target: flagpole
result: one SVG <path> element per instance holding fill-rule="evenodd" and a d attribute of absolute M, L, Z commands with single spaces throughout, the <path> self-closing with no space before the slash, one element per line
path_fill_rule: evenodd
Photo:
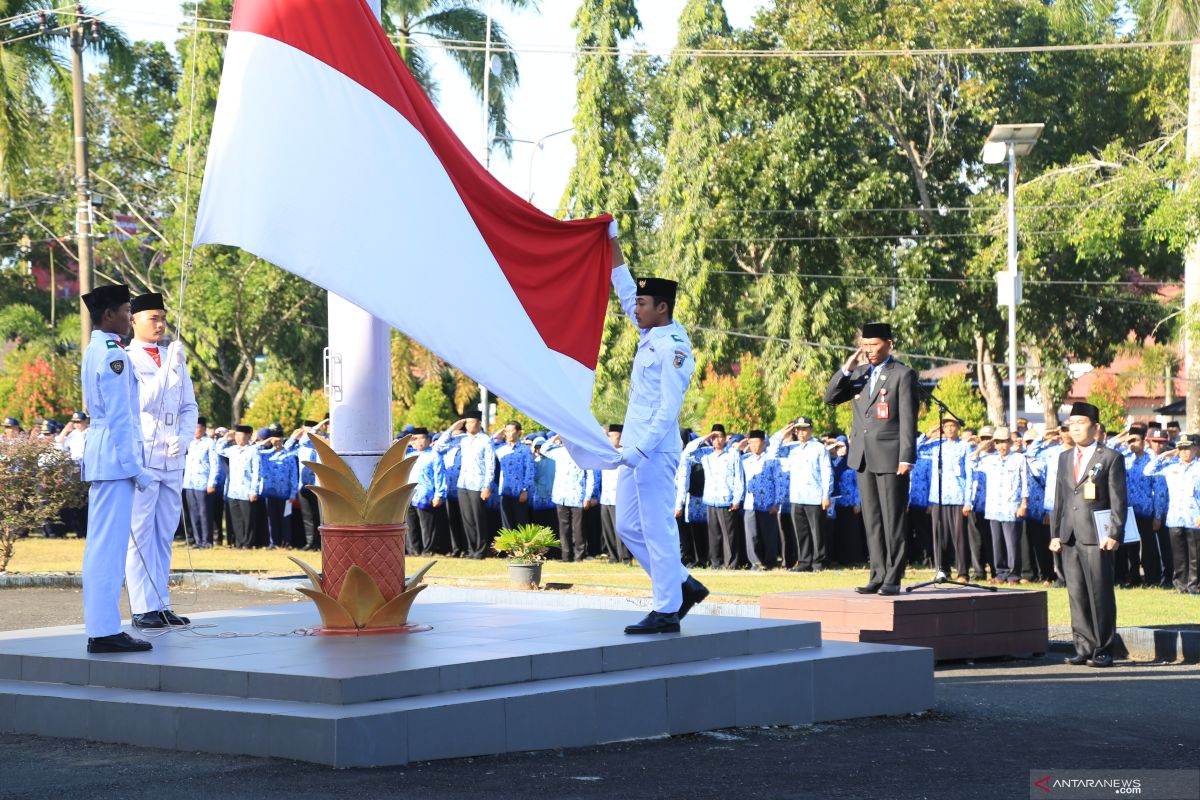
<path fill-rule="evenodd" d="M 326 353 L 326 390 L 329 396 L 331 444 L 336 452 L 345 459 L 364 486 L 370 482 L 376 463 L 392 442 L 390 331 L 389 325 L 330 291 L 328 295 L 328 347 Z M 377 17 L 381 16 L 381 0 L 366 0 Z"/>
<path fill-rule="evenodd" d="M 486 14 L 483 85 L 482 122 L 484 146 L 484 168 L 490 173 L 490 162 L 492 143 L 490 124 L 490 79 L 492 74 L 490 49 L 492 38 L 492 7 L 491 0 L 486 0 Z M 480 383 L 480 399 L 481 423 L 484 431 L 490 431 L 490 400 L 488 388 Z"/>

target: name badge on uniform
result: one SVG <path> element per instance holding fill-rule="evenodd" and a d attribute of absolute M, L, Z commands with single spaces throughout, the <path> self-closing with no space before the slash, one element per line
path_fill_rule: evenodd
<path fill-rule="evenodd" d="M 890 406 L 885 402 L 880 402 L 875 405 L 875 413 L 876 419 L 890 419 Z"/>
<path fill-rule="evenodd" d="M 1084 483 L 1083 490 L 1083 495 L 1085 500 L 1096 500 L 1097 494 L 1095 481 L 1089 480 Z"/>

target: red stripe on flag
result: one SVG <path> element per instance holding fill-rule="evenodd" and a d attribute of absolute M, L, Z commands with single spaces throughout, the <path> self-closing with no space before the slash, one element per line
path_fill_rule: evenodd
<path fill-rule="evenodd" d="M 351 79 L 390 105 L 421 133 L 445 169 L 512 288 L 547 346 L 595 370 L 609 295 L 611 251 L 606 229 L 610 216 L 564 221 L 548 216 L 511 192 L 484 169 L 456 136 L 412 76 L 364 0 L 236 0 L 231 30 L 251 32 L 283 42 L 317 59 Z M 423 269 L 438 269 L 436 264 L 421 265 Z"/>

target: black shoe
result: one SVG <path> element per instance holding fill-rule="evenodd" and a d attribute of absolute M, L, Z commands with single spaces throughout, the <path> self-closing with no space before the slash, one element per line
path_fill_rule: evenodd
<path fill-rule="evenodd" d="M 824 570 L 824 566 L 820 564 L 814 564 L 812 568 L 812 572 L 821 572 Z"/>
<path fill-rule="evenodd" d="M 159 611 L 153 611 L 142 614 L 132 614 L 132 624 L 135 628 L 144 629 L 159 629 L 167 627 L 168 623 Z"/>
<path fill-rule="evenodd" d="M 895 596 L 900 594 L 900 589 L 899 585 L 889 585 L 885 584 L 880 587 L 878 593 L 879 595 L 890 596 Z"/>
<path fill-rule="evenodd" d="M 689 575 L 689 576 L 682 585 L 682 602 L 677 615 L 679 620 L 683 619 L 691 609 L 695 605 L 704 601 L 709 594 L 709 590 L 695 578 Z"/>
<path fill-rule="evenodd" d="M 169 609 L 164 609 L 158 613 L 168 626 L 185 626 L 190 624 L 190 618 L 179 616 Z"/>
<path fill-rule="evenodd" d="M 868 583 L 867 585 L 854 588 L 854 592 L 861 594 L 874 594 L 878 592 L 882 584 L 874 583 Z"/>
<path fill-rule="evenodd" d="M 1107 668 L 1113 666 L 1113 658 L 1109 655 L 1098 655 L 1086 660 L 1086 664 L 1090 667 L 1099 668 Z"/>
<path fill-rule="evenodd" d="M 646 634 L 675 633 L 680 632 L 679 615 L 675 613 L 663 613 L 652 610 L 643 620 L 633 625 L 628 626 L 623 630 L 627 634 Z"/>
<path fill-rule="evenodd" d="M 87 653 L 117 653 L 142 652 L 151 650 L 152 646 L 150 642 L 134 638 L 124 632 L 103 637 L 88 638 Z"/>
<path fill-rule="evenodd" d="M 1090 662 L 1087 656 L 1077 654 L 1063 659 L 1063 663 L 1072 666 L 1082 666 Z"/>

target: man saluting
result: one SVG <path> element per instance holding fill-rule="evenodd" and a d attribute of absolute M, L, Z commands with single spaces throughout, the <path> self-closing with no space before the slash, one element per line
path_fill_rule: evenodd
<path fill-rule="evenodd" d="M 825 403 L 836 404 L 851 401 L 854 412 L 847 465 L 858 472 L 862 514 L 867 534 L 870 574 L 868 585 L 855 588 L 858 593 L 898 594 L 905 567 L 905 539 L 910 473 L 916 458 L 916 433 L 918 402 L 916 376 L 913 370 L 892 356 L 893 340 L 891 326 L 885 323 L 870 323 L 862 327 L 860 346 L 832 378 L 825 394 Z"/>
<path fill-rule="evenodd" d="M 130 292 L 125 285 L 103 286 L 82 297 L 95 327 L 83 358 L 81 372 L 83 399 L 92 421 L 84 447 L 82 479 L 90 483 L 87 540 L 83 562 L 84 619 L 89 653 L 119 653 L 151 650 L 151 643 L 131 637 L 121 630 L 119 603 L 130 536 L 134 491 L 148 488 L 154 477 L 143 467 L 138 395 L 128 357 L 118 340 L 131 331 Z"/>
<path fill-rule="evenodd" d="M 615 222 L 609 224 L 612 241 L 612 282 L 623 309 L 641 332 L 632 375 L 617 479 L 616 524 L 618 535 L 651 578 L 654 609 L 640 622 L 625 628 L 627 635 L 679 632 L 681 619 L 709 594 L 707 589 L 687 572 L 681 561 L 678 529 L 674 518 L 675 472 L 682 451 L 678 420 L 684 396 L 695 366 L 687 333 L 673 318 L 676 283 L 651 277 L 635 281 L 621 256 Z"/>

